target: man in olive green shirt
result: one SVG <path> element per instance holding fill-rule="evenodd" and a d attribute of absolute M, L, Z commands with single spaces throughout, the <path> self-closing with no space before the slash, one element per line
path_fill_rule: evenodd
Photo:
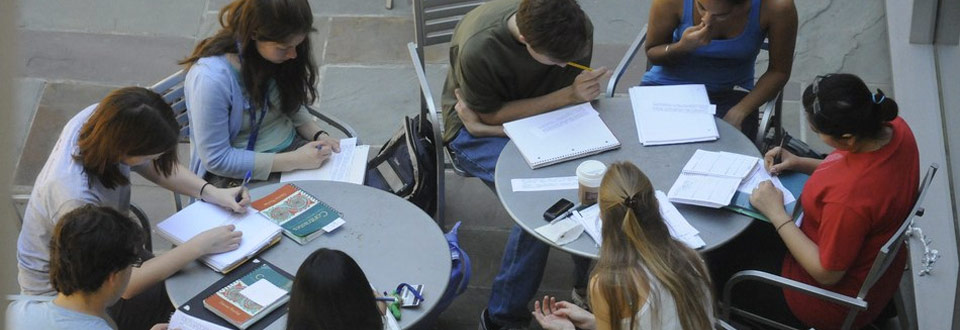
<path fill-rule="evenodd" d="M 498 157 L 507 141 L 501 125 L 506 122 L 554 110 L 565 106 L 594 100 L 600 93 L 599 79 L 609 76 L 609 70 L 602 68 L 586 72 L 567 65 L 570 61 L 585 65 L 591 64 L 593 26 L 575 0 L 494 0 L 478 7 L 465 15 L 454 32 L 450 45 L 450 69 L 444 87 L 442 106 L 444 110 L 445 141 L 457 165 L 492 187 L 494 170 Z M 494 281 L 490 301 L 481 318 L 481 329 L 519 328 L 528 324 L 532 314 L 525 307 L 537 292 L 550 248 L 515 225 L 506 245 L 500 271 Z M 586 287 L 588 260 L 575 258 L 577 266 L 577 287 Z"/>

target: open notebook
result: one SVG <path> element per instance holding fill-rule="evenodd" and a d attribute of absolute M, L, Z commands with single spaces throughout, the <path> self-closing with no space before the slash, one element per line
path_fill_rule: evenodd
<path fill-rule="evenodd" d="M 717 140 L 719 135 L 714 117 L 716 110 L 715 105 L 711 105 L 704 85 L 672 85 L 670 86 L 639 86 L 630 88 L 629 92 L 639 139 L 644 146 L 684 143 Z"/>
<path fill-rule="evenodd" d="M 727 152 L 715 152 L 698 149 L 683 168 L 681 173 L 667 194 L 671 202 L 718 208 L 729 205 L 740 184 L 758 165 L 760 158 Z"/>
<path fill-rule="evenodd" d="M 322 180 L 346 182 L 357 184 L 363 184 L 366 168 L 366 164 L 370 147 L 369 145 L 357 145 L 357 138 L 340 139 L 340 152 L 331 154 L 331 157 L 320 167 L 316 169 L 287 171 L 281 174 L 280 182 L 284 182 L 304 180 Z"/>
<path fill-rule="evenodd" d="M 621 144 L 600 118 L 596 110 L 588 102 L 568 107 L 526 118 L 504 123 L 504 131 L 517 146 L 520 152 L 531 168 L 537 168 L 618 148 Z"/>
<path fill-rule="evenodd" d="M 235 230 L 242 232 L 240 247 L 232 251 L 204 256 L 199 260 L 216 271 L 223 273 L 227 273 L 268 247 L 278 242 L 281 237 L 281 228 L 261 215 L 254 208 L 248 208 L 245 213 L 238 214 L 218 206 L 201 201 L 197 201 L 163 221 L 157 224 L 158 234 L 176 245 L 181 245 L 195 236 L 209 229 L 224 225 L 235 225 Z"/>

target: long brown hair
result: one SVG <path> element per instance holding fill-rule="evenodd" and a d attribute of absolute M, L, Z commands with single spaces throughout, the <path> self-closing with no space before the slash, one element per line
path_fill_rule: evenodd
<path fill-rule="evenodd" d="M 106 188 L 113 189 L 120 185 L 129 185 L 129 178 L 122 174 L 118 165 L 123 157 L 163 154 L 152 162 L 154 167 L 162 176 L 169 176 L 178 162 L 176 148 L 179 138 L 179 126 L 171 108 L 158 94 L 142 87 L 125 87 L 109 93 L 99 104 L 80 130 L 78 141 L 79 154 L 73 157 L 82 164 L 86 174 L 97 179 Z"/>
<path fill-rule="evenodd" d="M 712 329 L 710 317 L 715 312 L 707 309 L 703 301 L 712 300 L 709 274 L 703 261 L 695 251 L 672 237 L 659 211 L 659 205 L 651 182 L 636 166 L 628 162 L 618 162 L 611 165 L 602 179 L 599 194 L 602 224 L 602 243 L 599 260 L 592 274 L 592 284 L 601 294 L 609 308 L 608 320 L 614 330 L 622 330 L 621 320 L 629 318 L 631 330 L 635 326 L 636 314 L 642 306 L 640 295 L 642 291 L 649 291 L 645 300 L 649 302 L 655 325 L 659 323 L 659 292 L 652 287 L 648 272 L 674 297 L 683 330 Z"/>
<path fill-rule="evenodd" d="M 311 55 L 311 47 L 309 33 L 315 31 L 312 25 L 313 15 L 307 0 L 236 0 L 219 10 L 219 21 L 222 27 L 214 36 L 204 39 L 197 45 L 192 54 L 179 63 L 188 69 L 201 58 L 229 53 L 242 54 L 241 73 L 244 86 L 250 103 L 261 108 L 264 97 L 268 91 L 268 82 L 272 77 L 276 82 L 280 97 L 280 110 L 285 113 L 293 113 L 303 105 L 312 103 L 318 98 L 315 86 L 317 78 L 317 67 Z M 305 34 L 303 42 L 296 46 L 297 57 L 278 64 L 273 63 L 263 58 L 256 49 L 256 41 L 286 42 L 292 37 L 299 34 Z"/>

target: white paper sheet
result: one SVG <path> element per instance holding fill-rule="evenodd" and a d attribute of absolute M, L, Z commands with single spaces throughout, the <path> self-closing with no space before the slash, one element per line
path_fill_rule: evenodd
<path fill-rule="evenodd" d="M 704 85 L 673 85 L 671 86 L 643 86 L 631 87 L 629 91 L 634 118 L 639 140 L 644 146 L 684 143 L 715 140 L 719 138 L 719 133 L 714 115 L 715 106 L 711 105 Z M 689 107 L 707 107 L 694 111 Z"/>
<path fill-rule="evenodd" d="M 599 217 L 599 206 L 596 204 L 579 211 L 574 211 L 570 218 L 580 223 L 584 230 L 594 241 L 598 247 L 602 244 L 602 238 L 601 234 L 602 224 Z"/>
<path fill-rule="evenodd" d="M 712 104 L 692 104 L 670 103 L 657 102 L 651 104 L 651 110 L 656 111 L 676 113 L 684 113 L 705 114 L 716 115 L 716 105 Z"/>
<path fill-rule="evenodd" d="M 266 279 L 260 279 L 249 286 L 241 290 L 240 294 L 245 297 L 254 302 L 262 307 L 267 307 L 288 293 L 274 284 Z"/>
<path fill-rule="evenodd" d="M 542 226 L 535 229 L 536 232 L 558 245 L 565 245 L 577 239 L 584 231 L 583 226 L 568 217 Z"/>
<path fill-rule="evenodd" d="M 676 181 L 667 194 L 670 201 L 675 202 L 715 208 L 719 208 L 728 205 L 731 201 L 742 179 L 730 177 L 721 177 L 696 174 L 681 173 Z"/>
<path fill-rule="evenodd" d="M 537 191 L 560 190 L 565 190 L 578 189 L 578 182 L 576 176 L 571 176 L 567 177 L 534 178 L 520 179 L 511 179 L 511 184 L 513 191 Z"/>
<path fill-rule="evenodd" d="M 322 180 L 348 182 L 358 184 L 363 184 L 367 159 L 369 152 L 369 145 L 356 145 L 357 138 L 348 138 L 340 140 L 340 152 L 331 154 L 330 158 L 319 168 L 315 169 L 290 171 L 282 173 L 280 181 L 285 182 L 303 180 Z"/>
<path fill-rule="evenodd" d="M 158 232 L 173 243 L 182 244 L 202 232 L 215 227 L 225 225 L 235 225 L 235 230 L 242 232 L 240 247 L 234 250 L 217 254 L 203 256 L 204 260 L 212 264 L 219 271 L 228 266 L 255 253 L 265 246 L 281 232 L 280 227 L 262 216 L 255 209 L 248 207 L 245 213 L 237 214 L 215 205 L 201 201 L 197 201 L 163 221 L 157 224 Z"/>
<path fill-rule="evenodd" d="M 668 199 L 664 192 L 657 190 L 655 193 L 658 200 L 660 212 L 669 229 L 671 236 L 681 241 L 691 248 L 696 249 L 705 246 L 705 242 L 700 238 L 698 230 L 689 223 L 672 203 Z"/>
<path fill-rule="evenodd" d="M 335 230 L 344 224 L 345 224 L 345 220 L 342 219 L 342 218 L 338 218 L 321 228 L 323 231 L 328 233 L 333 231 Z"/>
<path fill-rule="evenodd" d="M 548 135 L 565 127 L 577 121 L 577 119 L 588 116 L 598 116 L 598 113 L 590 107 L 584 106 L 577 106 L 572 107 L 573 111 L 556 111 L 545 113 L 542 121 L 538 121 L 537 125 L 533 131 L 535 134 L 541 137 Z"/>
<path fill-rule="evenodd" d="M 189 315 L 179 310 L 176 310 L 169 320 L 168 329 L 191 330 L 230 330 L 230 329 Z"/>
<path fill-rule="evenodd" d="M 715 152 L 698 149 L 685 165 L 682 171 L 688 173 L 730 177 L 734 177 L 742 179 L 746 177 L 756 167 L 760 160 L 759 158 L 740 154 L 725 152 Z"/>
<path fill-rule="evenodd" d="M 755 167 L 753 171 L 742 182 L 738 188 L 738 191 L 748 194 L 751 194 L 756 187 L 763 181 L 770 180 L 774 186 L 780 190 L 783 194 L 784 205 L 787 205 L 796 201 L 796 199 L 792 192 L 785 188 L 777 176 L 771 176 L 762 165 L 760 165 Z"/>

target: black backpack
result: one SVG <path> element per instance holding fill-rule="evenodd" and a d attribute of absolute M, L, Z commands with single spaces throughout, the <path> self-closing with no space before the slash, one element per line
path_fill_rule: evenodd
<path fill-rule="evenodd" d="M 413 118 L 405 116 L 400 128 L 383 146 L 378 154 L 368 162 L 364 184 L 373 187 L 389 192 L 406 199 L 420 208 L 428 214 L 434 214 L 437 206 L 436 160 L 434 151 L 437 144 L 433 140 L 433 130 L 429 121 L 422 119 L 420 115 Z"/>

